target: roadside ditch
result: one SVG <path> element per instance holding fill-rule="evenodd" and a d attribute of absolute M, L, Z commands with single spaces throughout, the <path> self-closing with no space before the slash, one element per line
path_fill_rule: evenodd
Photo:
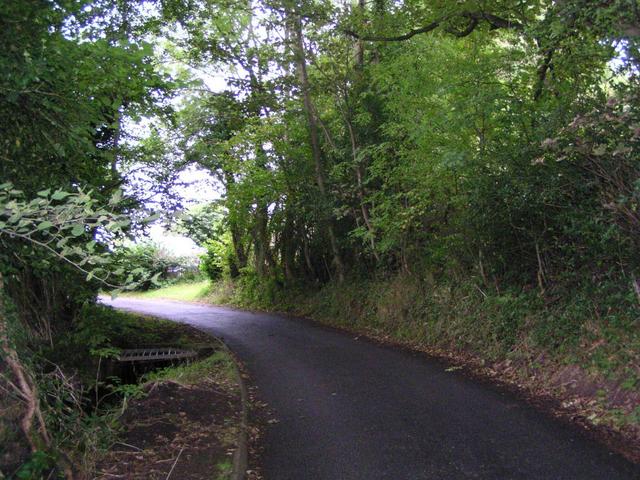
<path fill-rule="evenodd" d="M 210 479 L 239 480 L 245 477 L 247 467 L 247 421 L 249 397 L 236 360 L 222 342 L 189 326 L 145 317 L 139 321 L 146 324 L 157 322 L 158 327 L 153 344 L 127 342 L 127 347 L 104 361 L 99 373 L 103 382 L 120 383 L 119 391 L 128 391 L 128 400 L 123 404 L 114 441 L 96 465 L 94 479 L 124 478 L 131 480 L 179 479 L 192 480 Z"/>

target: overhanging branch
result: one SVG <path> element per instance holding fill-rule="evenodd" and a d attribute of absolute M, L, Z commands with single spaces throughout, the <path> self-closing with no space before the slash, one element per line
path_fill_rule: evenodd
<path fill-rule="evenodd" d="M 479 21 L 475 18 L 471 18 L 466 28 L 462 30 L 458 30 L 452 27 L 445 28 L 445 31 L 459 38 L 465 37 L 471 34 L 475 29 L 478 25 Z"/>
<path fill-rule="evenodd" d="M 492 30 L 499 29 L 523 30 L 523 25 L 519 22 L 515 21 L 484 12 L 463 12 L 456 15 L 451 15 L 445 16 L 422 27 L 411 30 L 404 34 L 396 36 L 364 35 L 358 33 L 352 30 L 345 30 L 344 33 L 352 37 L 362 41 L 383 42 L 394 42 L 405 41 L 410 39 L 417 35 L 427 33 L 436 29 L 446 22 L 457 17 L 467 19 L 468 23 L 464 29 L 460 30 L 450 26 L 445 27 L 445 31 L 460 38 L 470 35 L 482 21 L 489 24 Z"/>
<path fill-rule="evenodd" d="M 354 31 L 349 30 L 345 30 L 345 33 L 350 36 L 363 41 L 390 42 L 405 41 L 419 34 L 426 33 L 436 29 L 440 26 L 441 21 L 435 21 L 428 25 L 414 30 L 412 30 L 405 34 L 393 37 L 379 36 L 371 36 L 361 35 Z"/>

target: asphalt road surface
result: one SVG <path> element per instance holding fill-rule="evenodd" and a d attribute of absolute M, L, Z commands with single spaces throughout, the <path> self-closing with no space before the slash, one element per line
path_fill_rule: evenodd
<path fill-rule="evenodd" d="M 418 480 L 506 479 L 589 480 L 640 479 L 640 468 L 585 438 L 575 429 L 549 418 L 508 393 L 489 385 L 479 383 L 454 371 L 446 372 L 446 365 L 421 355 L 384 346 L 302 320 L 217 307 L 158 300 L 121 299 L 105 302 L 116 307 L 187 323 L 222 338 L 245 364 L 253 384 L 257 385 L 260 398 L 269 404 L 279 422 L 268 426 L 264 439 L 265 449 L 262 461 L 265 480 Z"/>

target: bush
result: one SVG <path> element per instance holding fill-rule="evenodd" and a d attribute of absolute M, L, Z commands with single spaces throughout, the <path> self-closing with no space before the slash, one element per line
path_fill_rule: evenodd
<path fill-rule="evenodd" d="M 234 264 L 234 254 L 229 233 L 225 233 L 219 237 L 209 240 L 205 243 L 206 251 L 200 258 L 200 270 L 210 279 L 214 281 L 218 280 L 224 276 L 229 276 L 230 269 L 230 265 Z"/>
<path fill-rule="evenodd" d="M 189 257 L 178 257 L 171 254 L 154 243 L 148 242 L 119 248 L 116 252 L 116 265 L 120 267 L 116 272 L 115 277 L 111 278 L 111 283 L 118 284 L 129 283 L 131 275 L 146 273 L 149 277 L 139 285 L 136 289 L 145 291 L 186 275 L 192 275 L 197 269 L 197 259 Z"/>

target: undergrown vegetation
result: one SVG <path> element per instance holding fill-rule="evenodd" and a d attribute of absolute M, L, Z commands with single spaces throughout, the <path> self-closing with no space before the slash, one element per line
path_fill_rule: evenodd
<path fill-rule="evenodd" d="M 164 343 L 169 339 L 178 346 L 193 343 L 174 324 L 147 320 L 104 307 L 87 304 L 80 311 L 75 321 L 76 327 L 57 338 L 55 345 L 41 345 L 37 348 L 23 339 L 22 345 L 17 345 L 19 351 L 30 353 L 28 366 L 37 395 L 39 412 L 42 422 L 38 428 L 47 435 L 48 445 L 39 445 L 36 452 L 30 453 L 23 443 L 22 432 L 15 426 L 20 425 L 19 416 L 9 415 L 3 416 L 0 434 L 2 438 L 0 456 L 2 460 L 0 470 L 9 478 L 32 479 L 50 476 L 56 478 L 64 473 L 61 469 L 68 468 L 79 474 L 86 475 L 92 472 L 97 460 L 112 444 L 119 426 L 118 419 L 130 398 L 140 394 L 140 389 L 134 384 L 124 383 L 116 374 L 109 374 L 108 365 L 121 349 L 136 347 L 140 345 Z M 3 378 L 3 406 L 10 412 L 21 413 L 21 398 L 6 384 Z"/>
<path fill-rule="evenodd" d="M 542 353 L 559 362 L 575 363 L 592 372 L 613 379 L 626 375 L 629 388 L 637 384 L 639 374 L 635 369 L 640 356 L 637 347 L 640 338 L 636 326 L 638 307 L 633 297 L 604 306 L 599 296 L 573 291 L 569 302 L 565 298 L 546 303 L 535 291 L 482 291 L 473 281 L 463 280 L 459 283 L 441 281 L 432 283 L 411 276 L 399 275 L 392 278 L 361 281 L 355 280 L 346 285 L 329 284 L 320 289 L 306 288 L 285 290 L 273 285 L 221 284 L 215 285 L 206 298 L 215 303 L 230 303 L 251 308 L 271 308 L 312 317 L 340 326 L 363 328 L 389 334 L 411 343 L 466 349 L 490 361 L 525 355 L 533 358 Z"/>
<path fill-rule="evenodd" d="M 55 348 L 45 346 L 29 355 L 33 362 L 29 367 L 39 394 L 39 406 L 50 443 L 33 454 L 24 446 L 19 428 L 20 400 L 3 386 L 10 395 L 3 396 L 2 407 L 5 412 L 0 423 L 0 471 L 11 479 L 57 478 L 65 473 L 62 469 L 68 466 L 81 478 L 96 478 L 98 463 L 106 468 L 114 446 L 118 444 L 124 428 L 131 423 L 129 408 L 132 402 L 143 403 L 154 388 L 167 382 L 196 386 L 206 390 L 210 384 L 223 389 L 236 404 L 232 410 L 239 410 L 239 404 L 234 359 L 209 336 L 175 323 L 121 312 L 103 306 L 85 305 L 76 320 L 77 328 L 59 338 Z M 122 349 L 161 346 L 206 351 L 206 357 L 186 364 L 166 365 L 156 364 L 135 370 L 113 360 Z M 225 427 L 210 427 L 214 435 L 225 435 L 225 445 L 218 447 L 218 461 L 226 463 L 226 451 L 234 445 L 239 422 L 236 412 Z M 176 409 L 190 408 L 185 402 L 176 401 Z"/>

